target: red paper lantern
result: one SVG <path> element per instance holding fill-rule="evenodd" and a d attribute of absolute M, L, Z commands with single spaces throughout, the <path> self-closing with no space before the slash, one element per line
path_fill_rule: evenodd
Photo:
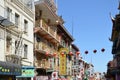
<path fill-rule="evenodd" d="M 74 54 L 72 52 L 68 52 L 70 53 L 68 54 L 72 56 Z"/>
<path fill-rule="evenodd" d="M 45 55 L 48 56 L 49 54 L 47 51 Z"/>
<path fill-rule="evenodd" d="M 56 73 L 53 73 L 53 76 L 56 77 Z"/>
<path fill-rule="evenodd" d="M 61 53 L 62 57 L 64 56 L 64 52 Z"/>
<path fill-rule="evenodd" d="M 79 53 L 81 52 L 76 52 L 77 55 L 81 54 Z"/>
<path fill-rule="evenodd" d="M 98 50 L 93 50 L 94 53 L 98 52 L 96 51 Z"/>
<path fill-rule="evenodd" d="M 54 58 L 57 54 L 55 53 L 53 53 Z"/>
<path fill-rule="evenodd" d="M 101 51 L 104 52 L 105 50 L 106 49 L 102 48 Z"/>
<path fill-rule="evenodd" d="M 88 54 L 88 51 L 85 51 L 85 54 Z"/>
<path fill-rule="evenodd" d="M 52 57 L 52 54 L 49 54 L 50 57 Z"/>

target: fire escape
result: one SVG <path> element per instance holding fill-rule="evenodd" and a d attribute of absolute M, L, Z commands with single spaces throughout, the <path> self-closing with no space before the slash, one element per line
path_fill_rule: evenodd
<path fill-rule="evenodd" d="M 7 8 L 4 8 L 0 6 L 1 9 L 5 9 L 4 10 L 6 14 L 2 15 L 4 16 L 0 15 L 0 25 L 1 29 L 3 29 L 5 34 L 1 36 L 4 36 L 4 39 L 6 42 L 5 41 L 6 45 L 4 45 L 6 48 L 5 54 L 5 58 L 6 62 L 8 62 L 21 65 L 21 58 L 23 47 L 22 43 L 23 39 L 22 36 L 24 33 L 24 31 L 20 30 L 22 29 L 17 28 L 15 24 L 13 23 L 12 18 L 14 15 L 12 13 L 11 9 Z M 13 36 L 16 36 L 15 40 L 16 39 L 14 43 L 14 41 Z M 15 42 L 15 46 L 14 44 Z"/>

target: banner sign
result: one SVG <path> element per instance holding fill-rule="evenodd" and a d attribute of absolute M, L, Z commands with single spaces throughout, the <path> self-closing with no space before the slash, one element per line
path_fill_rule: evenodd
<path fill-rule="evenodd" d="M 66 64 L 67 66 L 66 61 L 66 56 L 68 53 L 68 49 L 66 48 L 60 48 L 59 53 L 60 64 L 59 68 L 60 70 L 59 71 L 59 75 L 66 75 Z"/>

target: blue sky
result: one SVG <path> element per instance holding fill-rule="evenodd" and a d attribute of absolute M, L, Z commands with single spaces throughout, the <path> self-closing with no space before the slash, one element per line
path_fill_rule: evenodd
<path fill-rule="evenodd" d="M 72 36 L 72 30 L 73 32 L 73 36 L 75 40 L 73 43 L 77 45 L 77 46 L 80 50 L 82 56 L 88 63 L 91 62 L 94 66 L 95 71 L 104 72 L 106 72 L 107 68 L 107 65 L 108 61 L 112 60 L 112 56 L 111 52 L 112 46 L 112 42 L 109 41 L 110 36 L 111 38 L 112 24 L 109 13 L 111 13 L 111 14 L 114 18 L 115 16 L 119 12 L 117 8 L 118 8 L 118 0 L 58 0 L 58 15 L 62 15 L 63 20 L 64 18 L 65 23 L 64 25 L 66 28 L 70 33 Z M 89 51 L 88 55 L 86 55 L 83 53 L 87 50 Z M 105 52 L 103 54 L 101 51 L 102 48 L 105 48 Z M 96 55 L 95 53 L 94 55 L 93 51 L 95 48 L 97 51 Z"/>

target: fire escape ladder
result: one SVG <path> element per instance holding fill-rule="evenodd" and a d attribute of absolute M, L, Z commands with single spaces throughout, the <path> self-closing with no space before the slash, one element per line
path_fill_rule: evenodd
<path fill-rule="evenodd" d="M 22 51 L 23 47 L 22 43 L 23 41 L 23 37 L 22 39 L 23 32 L 20 32 L 18 36 L 18 38 L 15 44 L 15 54 L 19 56 L 22 56 Z"/>

